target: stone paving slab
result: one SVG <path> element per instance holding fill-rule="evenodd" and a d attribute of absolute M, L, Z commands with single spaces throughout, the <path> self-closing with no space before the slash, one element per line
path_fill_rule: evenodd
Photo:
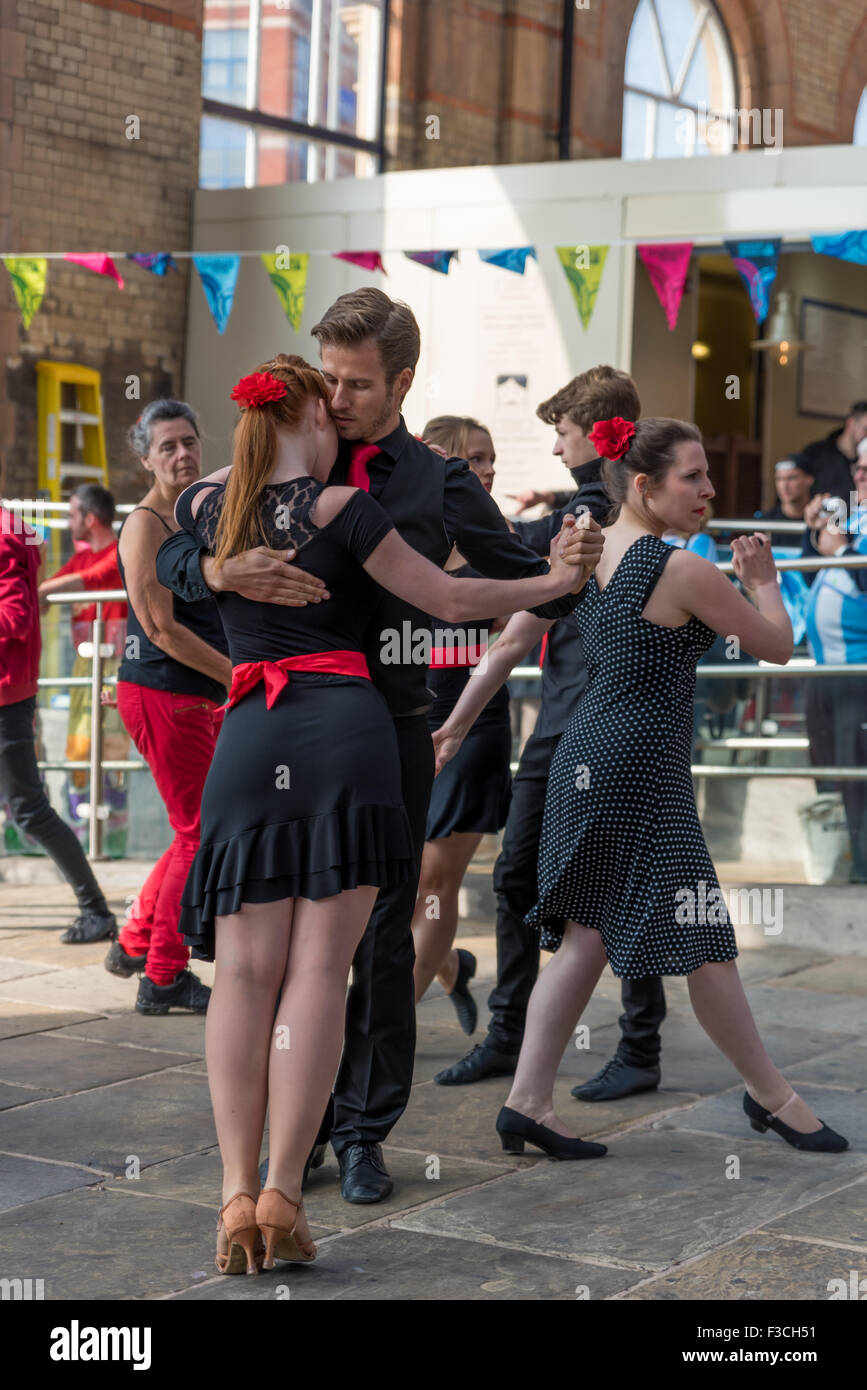
<path fill-rule="evenodd" d="M 61 1093 L 47 1086 L 28 1086 L 9 1084 L 0 1081 L 0 1110 L 6 1110 L 39 1099 L 46 1099 Z"/>
<path fill-rule="evenodd" d="M 745 1236 L 683 1269 L 667 1273 L 638 1289 L 621 1295 L 625 1301 L 652 1301 L 691 1300 L 712 1303 L 719 1301 L 747 1301 L 758 1306 L 746 1316 L 750 1325 L 809 1325 L 809 1309 L 794 1317 L 783 1307 L 771 1319 L 761 1306 L 765 1301 L 778 1300 L 781 1304 L 822 1301 L 830 1299 L 829 1282 L 840 1278 L 848 1282 L 854 1256 L 849 1252 L 831 1247 L 782 1239 L 763 1231 Z M 756 1347 L 763 1350 L 810 1349 L 810 1341 L 788 1342 L 756 1339 Z M 718 1350 L 725 1347 L 724 1343 L 708 1338 L 705 1345 Z"/>
<path fill-rule="evenodd" d="M 799 1088 L 801 1084 L 813 1083 L 840 1087 L 863 1093 L 867 1088 L 867 1045 L 861 1042 L 851 1042 L 826 1054 L 813 1058 L 807 1058 L 791 1068 L 786 1074 L 794 1087 Z"/>
<path fill-rule="evenodd" d="M 207 1079 L 168 1069 L 160 1074 L 27 1105 L 5 1112 L 0 1127 L 0 1144 L 5 1149 L 24 1154 L 99 1167 L 113 1173 L 126 1171 L 128 1155 L 137 1155 L 142 1167 L 216 1142 Z"/>
<path fill-rule="evenodd" d="M 175 1296 L 178 1301 L 260 1301 L 264 1300 L 333 1301 L 503 1301 L 575 1301 L 578 1288 L 586 1287 L 590 1298 L 605 1298 L 636 1280 L 631 1272 L 479 1244 L 471 1245 L 424 1233 L 376 1227 L 353 1236 L 329 1240 L 321 1245 L 316 1261 L 306 1266 L 284 1264 L 255 1278 L 227 1278 Z"/>
<path fill-rule="evenodd" d="M 215 1220 L 198 1205 L 141 1195 L 121 1194 L 93 1187 L 39 1200 L 0 1214 L 0 1265 L 9 1276 L 44 1278 L 46 1300 L 110 1300 L 158 1298 L 173 1290 L 186 1288 L 214 1274 Z"/>
<path fill-rule="evenodd" d="M 23 961 L 30 960 L 61 969 L 74 969 L 87 965 L 101 965 L 108 951 L 110 943 L 106 941 L 71 945 L 62 943 L 59 938 L 60 932 L 34 931 L 18 933 L 4 939 L 2 943 L 3 953 Z"/>
<path fill-rule="evenodd" d="M 103 1180 L 103 1175 L 96 1171 L 71 1164 L 49 1163 L 0 1152 L 0 1212 L 59 1193 L 95 1184 Z"/>
<path fill-rule="evenodd" d="M 772 1025 L 802 1024 L 815 1030 L 863 1036 L 867 1014 L 864 1002 L 859 997 L 836 993 L 822 993 L 821 1008 L 817 1007 L 818 1000 L 810 998 L 804 990 L 790 988 L 785 980 L 776 985 L 769 982 L 760 986 L 747 988 L 747 998 L 760 1030 Z"/>
<path fill-rule="evenodd" d="M 184 1060 L 183 1053 L 154 1052 L 141 1048 L 119 1048 L 78 1040 L 72 1041 L 64 1034 L 52 1033 L 6 1040 L 0 1044 L 0 1080 L 48 1089 L 55 1094 L 70 1094 L 164 1069 Z"/>
<path fill-rule="evenodd" d="M 862 1253 L 862 1264 L 867 1254 L 867 1180 L 863 1179 L 829 1196 L 769 1223 L 764 1229 L 769 1232 L 854 1248 L 855 1253 Z M 867 1275 L 867 1264 L 863 1271 Z"/>
<path fill-rule="evenodd" d="M 0 983 L 8 981 L 46 973 L 51 973 L 52 967 L 48 965 L 26 960 L 22 960 L 14 957 L 0 956 Z"/>
<path fill-rule="evenodd" d="M 736 1146 L 742 1172 L 738 1181 L 726 1177 L 729 1156 L 735 1151 L 730 1139 L 685 1131 L 651 1132 L 643 1130 L 613 1138 L 606 1158 L 581 1162 L 542 1161 L 529 1170 L 395 1221 L 396 1226 L 477 1241 L 495 1240 L 537 1253 L 556 1253 L 572 1259 L 592 1258 L 654 1271 L 703 1254 L 814 1197 L 838 1189 L 857 1175 L 857 1167 L 840 1161 L 846 1154 L 819 1168 L 811 1157 L 788 1149 L 781 1155 L 743 1137 Z"/>
<path fill-rule="evenodd" d="M 164 1016 L 148 1016 L 131 1011 L 109 1017 L 94 1015 L 90 1020 L 74 1022 L 62 1028 L 61 1034 L 103 1043 L 136 1046 L 203 1057 L 205 1046 L 205 1016 L 182 1012 L 172 1012 Z"/>
<path fill-rule="evenodd" d="M 106 971 L 100 962 L 64 970 L 58 969 L 36 978 L 12 981 L 0 985 L 0 999 L 17 1002 L 33 1002 L 54 1007 L 74 1008 L 79 1007 L 108 1012 L 133 1012 L 138 986 L 137 977 L 124 979 Z M 213 984 L 213 965 L 205 962 L 196 962 L 195 974 L 206 984 Z"/>
<path fill-rule="evenodd" d="M 88 1020 L 98 1020 L 101 1015 L 85 1010 L 54 1010 L 27 1003 L 6 1001 L 0 998 L 0 1040 L 20 1035 L 32 1035 L 46 1030 L 61 1029 L 71 1024 L 79 1024 Z"/>
<path fill-rule="evenodd" d="M 822 993 L 854 995 L 863 998 L 867 997 L 867 957 L 841 956 L 829 961 L 788 974 L 781 979 L 769 982 L 771 987 L 777 988 L 782 987 L 817 991 Z"/>

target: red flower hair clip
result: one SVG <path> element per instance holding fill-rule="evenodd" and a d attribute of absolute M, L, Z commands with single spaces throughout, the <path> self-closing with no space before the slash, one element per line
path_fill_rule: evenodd
<path fill-rule="evenodd" d="M 627 452 L 636 433 L 635 423 L 619 417 L 614 417 L 608 420 L 597 422 L 587 437 L 597 450 L 598 456 L 613 461 L 620 459 Z"/>
<path fill-rule="evenodd" d="M 231 399 L 249 408 L 260 406 L 268 402 L 282 399 L 287 393 L 286 384 L 268 372 L 261 372 L 242 377 L 231 391 Z"/>

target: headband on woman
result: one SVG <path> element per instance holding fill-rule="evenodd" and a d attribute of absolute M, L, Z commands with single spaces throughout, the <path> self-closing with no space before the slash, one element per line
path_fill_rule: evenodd
<path fill-rule="evenodd" d="M 623 457 L 628 450 L 636 432 L 635 424 L 620 417 L 614 417 L 610 419 L 597 422 L 587 437 L 596 449 L 599 456 L 611 461 L 616 461 Z"/>
<path fill-rule="evenodd" d="M 269 402 L 281 399 L 287 394 L 287 385 L 267 371 L 249 375 L 241 378 L 232 389 L 231 399 L 246 407 L 257 407 Z"/>

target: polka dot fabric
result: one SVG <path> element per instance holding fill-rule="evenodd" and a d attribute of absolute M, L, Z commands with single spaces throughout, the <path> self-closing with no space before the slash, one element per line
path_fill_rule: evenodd
<path fill-rule="evenodd" d="M 630 546 L 602 591 L 591 576 L 573 615 L 582 636 L 589 683 L 558 745 L 550 771 L 539 856 L 539 900 L 525 920 L 540 931 L 542 947 L 557 950 L 567 919 L 600 931 L 613 972 L 622 978 L 689 974 L 708 961 L 729 961 L 737 956 L 734 933 L 718 893 L 719 886 L 699 822 L 690 770 L 696 662 L 711 646 L 717 635 L 695 616 L 678 629 L 659 626 L 640 616 L 673 548 L 649 533 Z"/>

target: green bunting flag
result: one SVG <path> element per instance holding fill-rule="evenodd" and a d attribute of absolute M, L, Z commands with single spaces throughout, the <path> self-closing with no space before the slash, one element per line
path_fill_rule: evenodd
<path fill-rule="evenodd" d="M 306 282 L 308 271 L 309 253 L 288 254 L 284 253 L 275 254 L 263 254 L 261 258 L 271 281 L 278 295 L 287 318 L 295 331 L 299 331 L 303 314 Z"/>
<path fill-rule="evenodd" d="M 15 296 L 25 328 L 28 329 L 34 315 L 37 311 L 44 295 L 46 282 L 47 260 L 15 257 L 6 257 L 4 263 L 11 277 Z"/>
<path fill-rule="evenodd" d="M 608 251 L 608 245 L 582 245 L 555 248 L 562 267 L 570 284 L 584 329 L 588 327 L 594 310 L 596 298 Z"/>

